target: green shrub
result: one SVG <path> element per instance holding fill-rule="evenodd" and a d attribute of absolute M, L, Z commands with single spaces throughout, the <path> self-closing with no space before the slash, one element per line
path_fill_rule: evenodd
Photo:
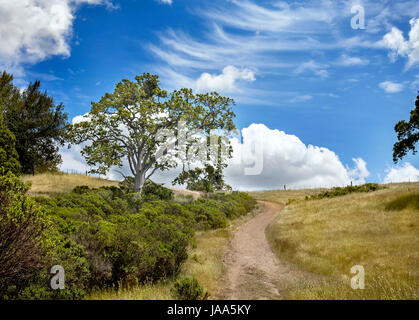
<path fill-rule="evenodd" d="M 178 280 L 173 284 L 172 292 L 175 297 L 180 300 L 198 300 L 204 297 L 204 291 L 202 287 L 199 283 L 197 279 L 193 278 L 184 277 L 184 278 Z"/>
<path fill-rule="evenodd" d="M 52 221 L 46 209 L 40 206 L 26 194 L 29 186 L 21 181 L 22 180 L 9 172 L 5 175 L 0 175 L 0 298 L 7 299 L 79 299 L 85 295 L 87 280 L 89 276 L 88 266 L 84 247 L 66 237 L 53 227 Z M 65 273 L 65 290 L 52 290 L 50 286 L 50 268 L 54 265 L 60 265 L 64 267 Z"/>
<path fill-rule="evenodd" d="M 174 199 L 174 195 L 173 191 L 158 184 L 157 184 L 150 181 L 145 185 L 142 197 L 143 197 L 142 201 L 152 201 L 159 200 L 170 201 Z"/>
<path fill-rule="evenodd" d="M 173 200 L 174 196 L 173 191 L 160 185 L 155 183 L 149 180 L 145 183 L 142 195 L 142 202 L 161 200 Z M 132 177 L 127 177 L 119 184 L 121 191 L 127 194 L 135 194 L 135 179 Z"/>
<path fill-rule="evenodd" d="M 77 186 L 71 191 L 74 193 L 79 194 L 83 194 L 89 191 L 89 187 L 87 186 Z"/>
<path fill-rule="evenodd" d="M 343 196 L 351 193 L 360 192 L 368 192 L 375 191 L 380 189 L 380 185 L 373 183 L 367 183 L 367 184 L 356 186 L 336 187 L 330 190 L 325 191 L 316 195 L 306 196 L 305 200 L 317 200 L 325 198 L 331 198 L 339 196 Z"/>
<path fill-rule="evenodd" d="M 197 199 L 194 203 L 190 205 L 186 205 L 187 209 L 193 213 L 196 224 L 196 228 L 199 230 L 203 230 L 221 228 L 227 226 L 227 218 L 224 212 L 223 213 L 220 209 L 221 206 L 220 203 L 214 200 L 208 199 Z"/>
<path fill-rule="evenodd" d="M 72 193 L 52 198 L 37 197 L 36 202 L 45 208 L 54 223 L 55 229 L 64 240 L 74 242 L 69 256 L 78 267 L 74 270 L 70 270 L 72 278 L 76 275 L 82 282 L 75 282 L 68 293 L 63 293 L 57 298 L 71 298 L 80 297 L 89 290 L 107 287 L 128 286 L 156 281 L 163 278 L 175 276 L 179 271 L 181 265 L 187 257 L 187 248 L 193 242 L 195 230 L 212 229 L 226 226 L 229 219 L 248 213 L 255 205 L 255 200 L 246 194 L 237 192 L 225 194 L 221 193 L 183 205 L 172 200 L 173 196 L 171 191 L 159 185 L 153 185 L 148 194 L 153 201 L 138 200 L 135 193 L 131 193 L 122 188 L 108 187 L 93 189 L 78 186 Z M 35 296 L 47 298 L 51 297 L 41 284 L 46 279 L 40 278 L 21 297 Z M 74 245 L 78 245 L 81 251 L 73 250 Z"/>
<path fill-rule="evenodd" d="M 0 175 L 0 293 L 3 297 L 11 292 L 9 286 L 14 288 L 15 293 L 25 286 L 27 281 L 38 271 L 42 268 L 41 258 L 45 253 L 45 240 L 44 232 L 50 227 L 50 222 L 44 210 L 36 205 L 34 201 L 26 195 L 30 185 L 25 183 L 18 177 L 9 171 L 6 175 Z"/>

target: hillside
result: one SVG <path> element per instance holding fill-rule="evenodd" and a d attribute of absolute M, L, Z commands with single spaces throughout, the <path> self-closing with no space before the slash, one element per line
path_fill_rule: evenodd
<path fill-rule="evenodd" d="M 104 186 L 118 186 L 118 181 L 115 181 L 104 179 L 79 174 L 57 173 L 42 173 L 44 174 L 28 175 L 23 175 L 23 181 L 27 182 L 31 181 L 31 187 L 29 194 L 33 196 L 53 196 L 71 192 L 76 186 L 86 185 L 90 188 L 98 188 Z"/>
<path fill-rule="evenodd" d="M 257 198 L 284 203 L 296 198 L 301 201 L 294 201 L 275 217 L 266 230 L 266 235 L 279 259 L 286 260 L 303 270 L 319 276 L 318 280 L 303 280 L 288 287 L 286 291 L 287 298 L 296 299 L 417 299 L 419 295 L 419 225 L 418 221 L 419 207 L 419 183 L 387 184 L 381 190 L 365 193 L 357 193 L 318 200 L 304 200 L 306 195 L 317 194 L 320 190 L 278 191 L 256 192 L 250 194 Z M 355 265 L 362 265 L 365 270 L 365 290 L 353 290 L 350 285 L 351 269 Z"/>
<path fill-rule="evenodd" d="M 30 196 L 45 196 L 49 197 L 69 193 L 77 186 L 87 186 L 90 188 L 98 188 L 104 186 L 119 186 L 119 181 L 105 179 L 79 174 L 72 174 L 61 172 L 57 173 L 47 173 L 32 175 L 23 175 L 23 181 L 27 182 L 31 182 L 31 188 L 29 192 Z M 171 189 L 177 198 L 183 198 L 187 199 L 191 198 L 196 199 L 200 196 L 200 192 L 178 189 Z"/>

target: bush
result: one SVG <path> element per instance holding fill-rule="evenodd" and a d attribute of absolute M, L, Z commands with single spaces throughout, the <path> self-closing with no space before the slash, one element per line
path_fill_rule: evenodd
<path fill-rule="evenodd" d="M 331 198 L 339 196 L 343 196 L 351 193 L 360 192 L 368 192 L 375 191 L 380 189 L 380 185 L 373 183 L 368 183 L 366 184 L 357 186 L 337 187 L 334 188 L 315 195 L 307 196 L 306 196 L 305 200 L 317 200 L 325 198 Z"/>
<path fill-rule="evenodd" d="M 71 191 L 74 193 L 79 194 L 83 194 L 89 191 L 89 187 L 87 186 L 77 186 Z"/>
<path fill-rule="evenodd" d="M 144 186 L 142 197 L 143 202 L 160 200 L 164 200 L 168 201 L 173 200 L 174 196 L 173 191 L 160 185 L 155 183 L 150 180 L 147 180 Z M 135 194 L 135 181 L 133 177 L 125 177 L 125 179 L 119 184 L 122 191 L 127 194 Z"/>
<path fill-rule="evenodd" d="M 0 294 L 4 296 L 7 289 L 12 286 L 17 290 L 24 286 L 27 280 L 31 278 L 35 272 L 39 271 L 42 267 L 41 258 L 45 253 L 45 241 L 44 232 L 49 226 L 49 222 L 44 210 L 36 205 L 34 201 L 26 195 L 30 185 L 24 183 L 10 171 L 4 175 L 0 175 Z"/>
<path fill-rule="evenodd" d="M 196 229 L 201 230 L 213 229 L 227 227 L 227 218 L 224 212 L 223 213 L 220 209 L 221 206 L 220 203 L 214 200 L 208 199 L 197 199 L 194 203 L 190 205 L 186 205 L 186 208 L 191 211 L 194 215 L 194 219 L 196 223 Z"/>
<path fill-rule="evenodd" d="M 172 200 L 173 192 L 159 185 L 148 185 L 148 199 L 159 199 L 145 201 L 144 197 L 139 201 L 134 193 L 129 193 L 126 188 L 106 187 L 95 189 L 89 189 L 82 186 L 75 188 L 72 193 L 52 198 L 37 197 L 36 201 L 46 209 L 63 241 L 71 243 L 70 249 L 73 254 L 69 255 L 76 266 L 71 272 L 72 280 L 76 274 L 82 282 L 75 282 L 72 291 L 65 296 L 63 292 L 61 298 L 72 298 L 79 297 L 90 290 L 107 287 L 130 286 L 141 283 L 153 282 L 166 277 L 174 277 L 179 271 L 181 265 L 187 257 L 187 249 L 194 238 L 195 230 L 219 228 L 227 225 L 228 219 L 245 214 L 253 208 L 256 201 L 245 193 L 217 194 L 182 205 Z M 35 281 L 33 286 L 24 293 L 30 295 L 48 298 L 48 293 L 42 291 L 43 278 Z M 76 245 L 80 249 L 75 251 Z"/>
<path fill-rule="evenodd" d="M 143 201 L 152 201 L 159 200 L 170 201 L 174 199 L 174 195 L 173 191 L 158 184 L 148 181 L 145 186 L 144 188 L 143 195 Z"/>
<path fill-rule="evenodd" d="M 172 290 L 173 295 L 178 299 L 181 300 L 197 300 L 203 298 L 204 298 L 204 291 L 197 279 L 193 278 L 184 277 L 184 278 L 177 280 L 174 284 Z"/>
<path fill-rule="evenodd" d="M 11 299 L 15 298 L 26 299 L 76 299 L 84 297 L 88 275 L 88 267 L 84 248 L 61 234 L 53 228 L 51 219 L 46 209 L 36 204 L 26 193 L 30 185 L 24 183 L 10 172 L 0 177 L 0 297 L 4 299 Z M 54 265 L 62 265 L 65 270 L 65 290 L 52 290 L 50 286 L 50 268 Z"/>

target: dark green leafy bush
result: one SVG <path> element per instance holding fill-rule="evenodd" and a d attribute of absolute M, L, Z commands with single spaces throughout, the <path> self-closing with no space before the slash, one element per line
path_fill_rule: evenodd
<path fill-rule="evenodd" d="M 334 188 L 315 195 L 307 196 L 306 196 L 305 200 L 317 200 L 325 198 L 331 198 L 339 196 L 343 196 L 351 193 L 360 192 L 370 192 L 375 191 L 380 189 L 380 185 L 373 183 L 368 183 L 366 184 L 357 186 L 337 187 Z"/>
<path fill-rule="evenodd" d="M 234 218 L 247 213 L 254 208 L 256 201 L 246 194 L 237 192 L 216 194 L 184 204 L 173 201 L 173 192 L 159 185 L 149 185 L 147 196 L 149 200 L 139 199 L 136 194 L 130 193 L 128 189 L 112 187 L 93 189 L 78 187 L 72 193 L 52 198 L 37 197 L 36 202 L 47 210 L 58 234 L 62 237 L 61 242 L 68 241 L 72 246 L 64 246 L 71 254 L 53 256 L 64 264 L 73 259 L 74 268 L 70 269 L 69 294 L 61 293 L 61 298 L 80 298 L 89 290 L 107 287 L 126 286 L 155 281 L 162 278 L 176 276 L 182 263 L 187 257 L 187 248 L 193 242 L 195 230 L 212 229 L 226 226 L 229 218 Z M 41 277 L 20 296 L 27 298 L 34 296 L 44 298 L 57 298 L 44 290 L 45 279 Z M 75 274 L 80 281 L 76 281 Z"/>
<path fill-rule="evenodd" d="M 89 271 L 84 248 L 54 229 L 52 221 L 46 210 L 35 203 L 33 199 L 26 195 L 29 186 L 21 181 L 22 180 L 9 172 L 5 175 L 0 175 L 0 298 L 7 299 L 76 299 L 84 297 Z M 50 286 L 50 268 L 57 264 L 63 266 L 65 270 L 65 290 L 52 290 Z"/>
<path fill-rule="evenodd" d="M 199 283 L 197 279 L 193 278 L 184 277 L 184 278 L 177 280 L 174 284 L 173 289 L 172 287 L 172 292 L 175 297 L 180 300 L 200 300 L 198 299 L 204 298 L 204 291 L 202 287 Z"/>

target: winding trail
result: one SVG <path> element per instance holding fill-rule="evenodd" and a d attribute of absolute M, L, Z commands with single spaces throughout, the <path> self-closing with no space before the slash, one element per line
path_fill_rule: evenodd
<path fill-rule="evenodd" d="M 264 207 L 260 213 L 253 218 L 237 228 L 234 233 L 223 259 L 226 268 L 225 273 L 220 282 L 220 287 L 218 293 L 213 297 L 216 299 L 222 299 L 233 300 L 240 299 L 244 300 L 283 299 L 281 290 L 286 282 L 295 277 L 295 273 L 301 273 L 292 266 L 278 260 L 276 256 L 272 251 L 265 234 L 265 229 L 271 221 L 275 214 L 283 209 L 283 205 L 277 203 L 265 201 L 259 201 Z"/>

